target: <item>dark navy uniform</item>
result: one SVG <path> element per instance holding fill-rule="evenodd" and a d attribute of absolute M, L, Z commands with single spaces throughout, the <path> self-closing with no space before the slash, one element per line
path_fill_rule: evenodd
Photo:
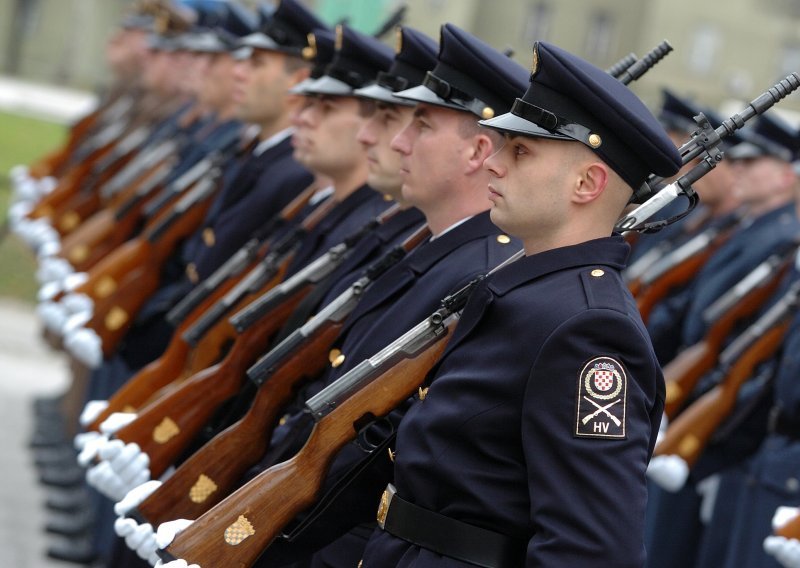
<path fill-rule="evenodd" d="M 558 566 L 642 566 L 645 554 L 639 534 L 646 500 L 643 480 L 649 450 L 653 446 L 663 406 L 664 391 L 662 377 L 634 303 L 619 276 L 629 248 L 617 237 L 549 251 L 525 258 L 497 272 L 473 294 L 439 365 L 433 372 L 434 379 L 424 400 L 414 405 L 401 423 L 397 438 L 395 477 L 398 494 L 421 506 L 527 542 L 527 565 Z M 468 566 L 415 546 L 384 532 L 365 551 L 364 566 Z M 600 362 L 619 372 L 618 427 L 603 413 L 582 424 L 589 412 L 579 410 L 589 372 Z"/>
<path fill-rule="evenodd" d="M 443 356 L 428 377 L 429 387 L 404 417 L 397 432 L 393 488 L 387 489 L 378 514 L 382 529 L 375 530 L 363 555 L 363 566 L 556 566 L 641 567 L 645 560 L 643 525 L 646 499 L 645 470 L 654 445 L 664 403 L 664 386 L 660 368 L 634 301 L 620 276 L 629 248 L 617 235 L 535 253 L 497 271 L 478 286 L 471 296 Z M 508 113 L 480 124 L 513 135 L 582 142 L 600 156 L 630 187 L 637 187 L 651 169 L 672 176 L 681 164 L 676 150 L 651 114 L 629 91 L 598 69 L 556 47 L 537 42 L 530 88 Z M 645 137 L 650 146 L 635 148 Z"/>

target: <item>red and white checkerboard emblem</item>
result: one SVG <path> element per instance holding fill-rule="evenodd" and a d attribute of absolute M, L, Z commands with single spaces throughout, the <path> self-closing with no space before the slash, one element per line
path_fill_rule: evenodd
<path fill-rule="evenodd" d="M 614 376 L 613 372 L 606 370 L 595 370 L 594 375 L 594 386 L 600 391 L 605 392 L 609 390 L 613 387 L 614 383 Z"/>

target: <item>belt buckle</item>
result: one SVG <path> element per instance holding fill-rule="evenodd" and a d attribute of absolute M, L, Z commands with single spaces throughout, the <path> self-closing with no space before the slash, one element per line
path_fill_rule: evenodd
<path fill-rule="evenodd" d="M 377 525 L 383 530 L 385 526 L 386 518 L 387 518 L 391 502 L 396 493 L 396 489 L 392 484 L 388 484 L 382 495 L 377 513 Z"/>

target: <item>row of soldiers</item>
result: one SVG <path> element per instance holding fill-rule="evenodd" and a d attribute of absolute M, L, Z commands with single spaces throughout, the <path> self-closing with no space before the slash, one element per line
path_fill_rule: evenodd
<path fill-rule="evenodd" d="M 396 50 L 343 24 L 332 30 L 297 0 L 285 0 L 253 14 L 235 2 L 147 2 L 124 22 L 109 45 L 109 61 L 119 80 L 97 109 L 74 126 L 68 144 L 35 164 L 11 172 L 18 198 L 9 210 L 10 226 L 38 254 L 41 316 L 47 341 L 72 357 L 72 387 L 59 399 L 37 401 L 33 445 L 42 483 L 52 488 L 48 531 L 67 538 L 49 554 L 74 563 L 113 566 L 718 566 L 800 566 L 796 510 L 780 509 L 773 535 L 772 517 L 779 506 L 800 505 L 797 460 L 796 318 L 797 158 L 800 134 L 766 110 L 800 84 L 792 74 L 729 121 L 668 92 L 658 121 L 625 85 L 648 67 L 628 59 L 606 72 L 549 43 L 536 42 L 530 70 L 453 24 L 443 24 L 438 42 L 409 27 L 398 27 Z M 644 224 L 638 212 L 656 210 L 663 220 Z"/>

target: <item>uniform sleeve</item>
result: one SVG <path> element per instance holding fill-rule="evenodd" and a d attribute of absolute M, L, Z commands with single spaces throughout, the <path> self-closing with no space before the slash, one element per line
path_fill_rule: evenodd
<path fill-rule="evenodd" d="M 522 437 L 524 456 L 528 474 L 532 536 L 527 548 L 527 566 L 640 568 L 645 562 L 643 531 L 646 492 L 645 471 L 663 405 L 663 380 L 647 339 L 635 322 L 624 314 L 610 309 L 591 309 L 569 319 L 556 328 L 544 343 L 534 361 L 523 400 Z"/>

